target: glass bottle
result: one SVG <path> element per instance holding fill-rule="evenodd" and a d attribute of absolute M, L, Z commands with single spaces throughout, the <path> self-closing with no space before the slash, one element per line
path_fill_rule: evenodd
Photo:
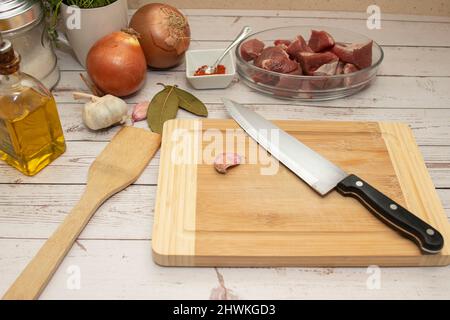
<path fill-rule="evenodd" d="M 33 176 L 64 152 L 66 147 L 62 129 L 54 98 L 50 92 L 37 79 L 19 71 L 20 57 L 14 50 L 9 40 L 3 40 L 0 35 L 0 158 L 26 175 Z"/>

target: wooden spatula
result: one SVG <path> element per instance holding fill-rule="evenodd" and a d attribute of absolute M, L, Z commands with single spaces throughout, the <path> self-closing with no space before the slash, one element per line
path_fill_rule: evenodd
<path fill-rule="evenodd" d="M 161 140 L 161 135 L 142 129 L 130 127 L 125 127 L 119 131 L 93 163 L 89 169 L 87 185 L 84 193 L 78 203 L 54 233 L 45 243 L 34 258 L 23 271 L 6 293 L 2 299 L 37 299 L 40 294 L 79 235 L 101 204 L 111 196 L 127 187 L 138 178 L 160 146 Z"/>

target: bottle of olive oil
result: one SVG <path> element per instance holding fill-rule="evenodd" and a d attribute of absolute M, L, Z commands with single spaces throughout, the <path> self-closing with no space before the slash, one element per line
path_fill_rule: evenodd
<path fill-rule="evenodd" d="M 51 93 L 36 79 L 19 71 L 20 56 L 14 50 L 10 41 L 4 40 L 0 37 L 0 158 L 26 175 L 33 176 L 64 152 L 66 147 L 62 129 L 57 110 L 55 101 Z"/>

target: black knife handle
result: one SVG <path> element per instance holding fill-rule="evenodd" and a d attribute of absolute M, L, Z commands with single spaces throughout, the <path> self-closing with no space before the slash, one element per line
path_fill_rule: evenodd
<path fill-rule="evenodd" d="M 355 175 L 349 175 L 337 185 L 337 190 L 345 196 L 351 196 L 357 199 L 369 209 L 378 217 L 393 228 L 399 231 L 405 236 L 415 241 L 420 247 L 424 251 L 428 253 L 438 253 L 442 248 L 444 244 L 444 240 L 440 232 L 416 216 L 412 213 L 395 202 Z"/>

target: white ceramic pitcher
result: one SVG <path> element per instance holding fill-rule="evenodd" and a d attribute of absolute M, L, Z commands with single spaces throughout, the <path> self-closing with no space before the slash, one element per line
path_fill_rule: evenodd
<path fill-rule="evenodd" d="M 81 65 L 85 68 L 87 54 L 95 42 L 104 36 L 127 27 L 128 23 L 128 9 L 127 0 L 118 0 L 106 6 L 89 9 L 78 9 L 81 11 L 77 12 L 73 8 L 63 4 L 61 6 L 61 17 L 67 39 Z M 79 18 L 79 20 L 73 20 Z"/>

